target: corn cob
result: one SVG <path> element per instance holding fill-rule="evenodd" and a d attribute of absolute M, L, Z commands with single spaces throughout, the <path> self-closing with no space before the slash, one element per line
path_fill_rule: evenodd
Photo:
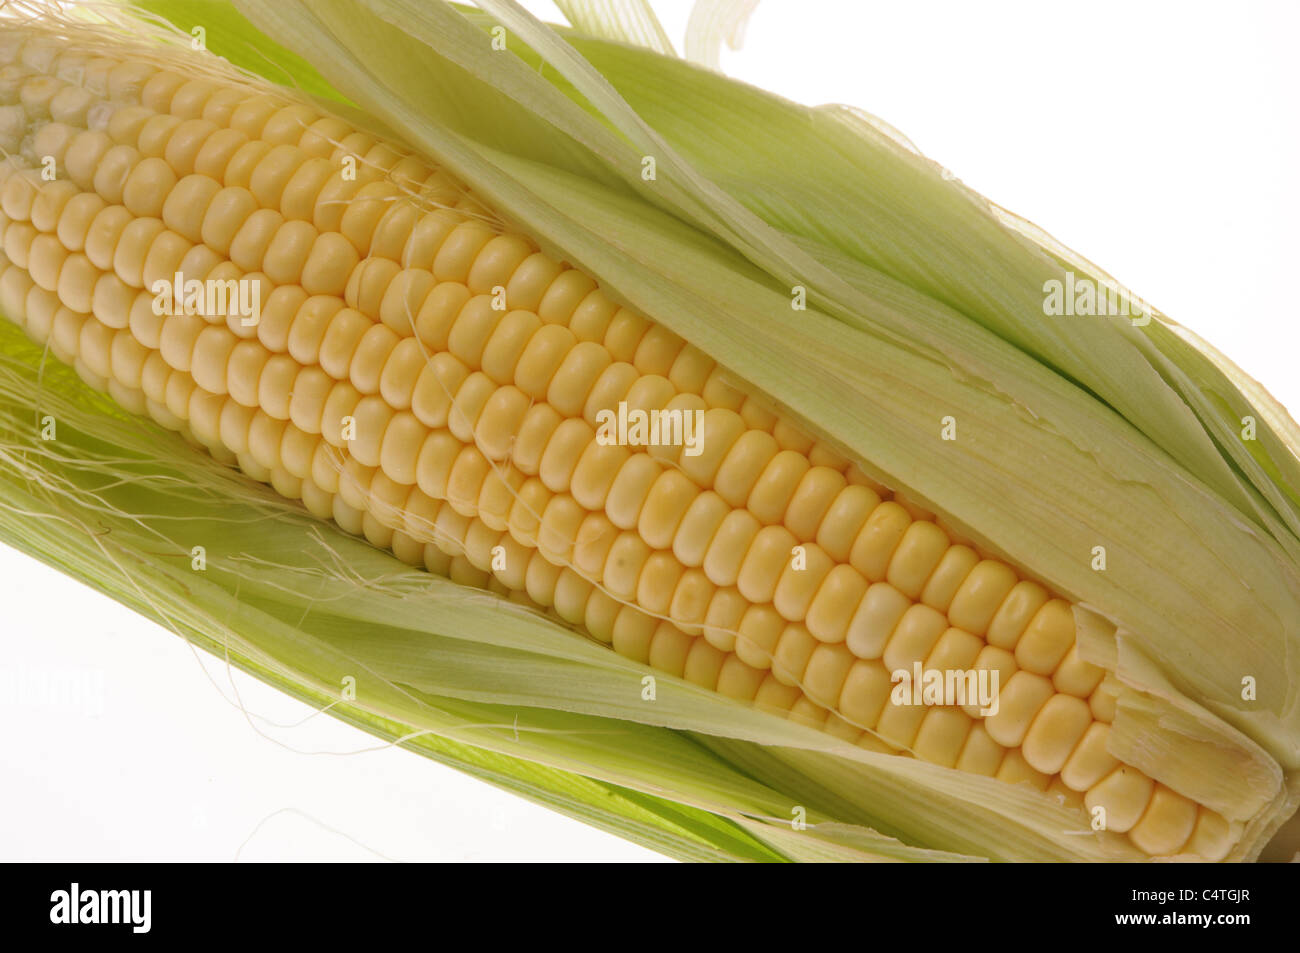
<path fill-rule="evenodd" d="M 944 521 L 869 479 L 856 465 L 778 414 L 699 349 L 615 301 L 611 292 L 507 226 L 449 175 L 419 157 L 292 98 L 84 52 L 11 31 L 3 47 L 3 265 L 0 307 L 50 352 L 125 407 L 181 432 L 251 476 L 407 561 L 544 609 L 623 655 L 743 701 L 778 710 L 868 748 L 1036 787 L 1084 809 L 1105 808 L 1106 825 L 1149 855 L 1226 856 L 1239 828 L 1106 752 L 1116 689 L 1102 668 L 1079 657 L 1071 603 L 949 531 Z M 926 669 L 996 671 L 1003 686 L 996 715 L 971 706 L 893 704 L 890 673 L 917 663 Z M 681 446 L 610 446 L 597 439 L 599 414 L 623 403 L 633 410 L 701 413 L 701 454 L 687 455 Z M 186 309 L 183 291 L 160 309 L 155 288 L 177 280 L 254 284 L 263 307 L 255 322 L 232 310 Z"/>

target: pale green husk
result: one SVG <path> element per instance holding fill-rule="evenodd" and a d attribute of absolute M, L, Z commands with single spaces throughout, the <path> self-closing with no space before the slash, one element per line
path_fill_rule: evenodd
<path fill-rule="evenodd" d="M 209 48 L 270 79 L 351 103 L 442 163 L 552 250 L 598 276 L 615 295 L 691 340 L 892 486 L 937 507 L 973 538 L 1080 603 L 1081 650 L 1125 681 L 1114 734 L 1117 755 L 1249 827 L 1235 859 L 1252 858 L 1300 798 L 1300 433 L 1283 409 L 1227 360 L 1158 313 L 1152 322 L 1043 316 L 1043 282 L 1068 270 L 1101 278 L 1097 269 L 963 187 L 877 120 L 844 107 L 803 108 L 645 47 L 667 43 L 644 3 L 565 4 L 586 32 L 546 28 L 508 0 L 480 0 L 481 12 L 423 0 L 241 0 L 237 3 L 141 2 L 185 32 L 202 24 Z M 358 678 L 358 699 L 330 710 L 374 731 L 673 855 L 725 859 L 1095 859 L 1136 856 L 1123 839 L 1081 829 L 1081 819 L 1034 793 L 902 758 L 874 755 L 660 675 L 657 701 L 641 701 L 642 669 L 523 609 L 408 569 L 253 486 L 148 424 L 124 416 L 48 365 L 7 326 L 2 326 L 3 536 L 285 688 L 324 704 L 347 674 Z M 39 441 L 32 395 L 59 426 L 58 442 Z M 189 570 L 191 546 L 209 547 L 207 572 Z M 1258 440 L 1240 440 L 1242 416 L 1258 419 Z M 792 286 L 808 289 L 808 310 L 790 309 Z M 488 32 L 504 25 L 509 49 L 493 50 Z M 939 439 L 944 416 L 957 419 L 958 440 Z M 1091 569 L 1094 546 L 1107 549 L 1107 571 Z M 1256 700 L 1241 699 L 1244 676 L 1258 681 Z M 790 829 L 795 809 L 808 810 L 808 829 Z M 655 180 L 642 180 L 643 156 L 655 158 Z"/>

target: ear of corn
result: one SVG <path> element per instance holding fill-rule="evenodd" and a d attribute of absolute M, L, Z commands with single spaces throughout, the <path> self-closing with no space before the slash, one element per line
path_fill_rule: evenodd
<path fill-rule="evenodd" d="M 91 423 L 104 404 L 57 389 L 59 449 L 22 450 L 22 413 L 11 414 L 10 536 L 276 682 L 319 700 L 357 668 L 376 684 L 345 714 L 437 756 L 588 817 L 594 789 L 672 791 L 665 801 L 624 797 L 600 823 L 684 856 L 843 858 L 1253 856 L 1296 805 L 1297 715 L 1291 672 L 1298 612 L 1295 426 L 1235 369 L 1164 322 L 1043 320 L 1040 283 L 1067 262 L 855 114 L 797 108 L 671 60 L 570 33 L 571 47 L 509 3 L 483 2 L 491 20 L 436 3 L 241 4 L 263 32 L 287 37 L 339 92 L 441 162 L 423 161 L 289 95 L 260 88 L 199 57 L 106 37 L 110 31 L 30 23 L 6 33 L 3 53 L 16 119 L 4 184 L 3 310 L 86 381 L 350 531 L 452 580 L 434 583 L 333 534 L 305 540 L 303 518 L 209 465 L 180 534 L 173 489 L 150 470 L 199 466 L 177 449 L 149 448 L 118 415 L 109 455 Z M 598 446 L 595 414 L 616 404 L 703 413 L 704 453 Z M 175 271 L 256 281 L 266 308 L 257 327 L 226 314 L 158 316 L 149 289 Z M 912 666 L 1000 672 L 1000 711 L 889 703 L 890 672 Z M 115 528 L 101 567 L 79 565 L 74 541 L 97 519 Z M 18 404 L 39 362 L 16 346 L 0 386 Z M 1220 450 L 1236 414 L 1255 411 L 1262 440 Z M 204 14 L 215 35 L 253 36 L 228 9 Z M 193 585 L 186 536 L 219 551 Z M 500 25 L 533 47 L 494 50 L 483 31 Z M 709 132 L 719 105 L 762 115 Z M 787 188 L 791 152 L 817 183 Z M 750 146 L 742 157 L 709 145 L 730 131 Z M 779 828 L 802 809 L 814 815 L 812 833 Z M 534 67 L 541 56 L 564 77 L 553 86 Z M 184 29 L 191 7 L 157 5 Z M 38 512 L 61 514 L 57 531 L 32 525 Z M 349 156 L 362 162 L 355 185 L 338 171 Z M 1089 809 L 1108 815 L 1105 832 L 1089 831 Z M 649 669 L 671 688 L 645 697 Z M 491 587 L 520 608 L 454 584 Z M 794 285 L 809 293 L 808 309 L 791 311 Z M 962 436 L 940 439 L 946 416 Z"/>

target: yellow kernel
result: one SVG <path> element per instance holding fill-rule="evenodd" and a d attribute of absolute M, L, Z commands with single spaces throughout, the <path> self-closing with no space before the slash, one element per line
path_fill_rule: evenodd
<path fill-rule="evenodd" d="M 1016 646 L 1015 653 L 1017 662 L 1022 668 L 1043 675 L 1050 675 L 1066 655 L 1074 643 L 1075 631 L 1073 612 L 1070 604 L 1060 599 L 1051 599 L 1035 614 Z"/>
<path fill-rule="evenodd" d="M 848 626 L 846 637 L 847 646 L 858 658 L 871 659 L 880 658 L 892 633 L 912 603 L 899 591 L 887 583 L 877 582 L 867 588 Z"/>
<path fill-rule="evenodd" d="M 1086 702 L 1074 696 L 1059 693 L 1052 696 L 1035 717 L 1024 739 L 1022 752 L 1027 762 L 1038 770 L 1051 776 L 1059 773 L 1093 721 L 1091 712 Z"/>
<path fill-rule="evenodd" d="M 1121 833 L 1129 831 L 1141 818 L 1151 799 L 1155 786 L 1151 779 L 1133 767 L 1122 764 L 1088 790 L 1085 796 L 1085 804 L 1089 812 L 1096 812 L 1098 808 L 1104 809 L 1104 829 Z"/>
<path fill-rule="evenodd" d="M 1001 689 L 996 700 L 997 711 L 986 718 L 984 724 L 991 737 L 1000 744 L 1009 747 L 1020 746 L 1035 717 L 1054 694 L 1054 690 L 1049 680 L 1039 675 L 1024 671 L 1017 671 Z"/>
<path fill-rule="evenodd" d="M 983 560 L 974 567 L 958 588 L 947 611 L 951 624 L 979 636 L 984 635 L 995 613 L 1018 580 L 1015 572 L 1003 563 L 993 560 Z"/>

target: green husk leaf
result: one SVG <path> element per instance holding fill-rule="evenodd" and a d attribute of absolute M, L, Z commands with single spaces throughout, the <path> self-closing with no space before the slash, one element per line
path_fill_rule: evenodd
<path fill-rule="evenodd" d="M 744 31 L 748 20 L 758 5 L 758 0 L 696 0 L 689 17 L 683 55 L 687 60 L 712 69 L 720 68 L 721 47 L 724 43 L 732 50 L 739 49 L 743 41 Z"/>
<path fill-rule="evenodd" d="M 571 25 L 589 35 L 640 46 L 655 52 L 671 56 L 675 55 L 672 43 L 647 0 L 578 0 L 557 0 L 557 5 Z"/>
<path fill-rule="evenodd" d="M 154 16 L 192 36 L 195 28 L 202 28 L 205 48 L 221 51 L 220 55 L 236 67 L 267 78 L 274 82 L 292 87 L 307 95 L 337 102 L 341 99 L 332 86 L 300 56 L 266 35 L 252 28 L 248 21 L 220 0 L 143 0 L 130 6 Z M 108 12 L 102 8 L 95 13 Z"/>

